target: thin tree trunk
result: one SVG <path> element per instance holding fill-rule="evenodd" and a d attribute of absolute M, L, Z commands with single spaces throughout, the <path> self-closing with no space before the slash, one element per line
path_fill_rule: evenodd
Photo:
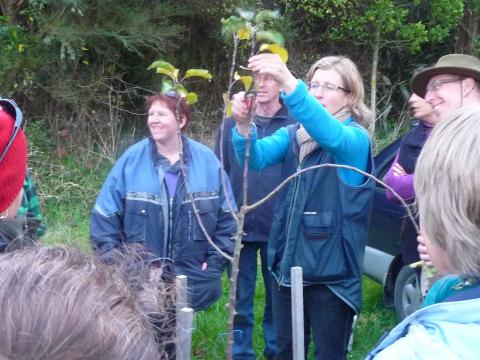
<path fill-rule="evenodd" d="M 376 29 L 373 47 L 372 59 L 371 78 L 370 83 L 371 87 L 370 92 L 370 107 L 373 114 L 373 121 L 370 126 L 370 130 L 373 137 L 375 135 L 376 115 L 376 97 L 377 79 L 377 75 L 378 61 L 380 49 L 380 29 Z"/>
<path fill-rule="evenodd" d="M 476 56 L 480 56 L 480 47 L 477 45 L 480 41 L 480 30 L 479 26 L 480 8 L 480 0 L 470 0 L 465 2 L 464 16 L 458 24 L 455 45 L 455 53 L 467 53 Z"/>
<path fill-rule="evenodd" d="M 480 41 L 480 36 L 479 34 L 480 30 L 479 26 L 480 8 L 480 0 L 472 0 L 471 3 L 470 24 L 469 25 L 469 41 L 468 45 L 469 49 L 469 53 L 476 56 L 480 55 L 479 45 Z"/>
<path fill-rule="evenodd" d="M 232 272 L 229 281 L 230 286 L 229 293 L 228 315 L 227 324 L 227 331 L 228 335 L 227 340 L 226 360 L 232 360 L 233 356 L 234 330 L 234 318 L 236 314 L 236 303 L 237 281 L 239 270 L 239 261 L 242 244 L 244 221 L 246 213 L 243 205 L 237 217 L 238 219 L 238 226 L 235 241 L 233 259 L 231 263 Z"/>

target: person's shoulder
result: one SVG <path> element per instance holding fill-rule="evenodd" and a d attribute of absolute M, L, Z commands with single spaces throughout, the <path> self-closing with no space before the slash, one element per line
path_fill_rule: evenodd
<path fill-rule="evenodd" d="M 355 119 L 351 118 L 351 121 L 344 123 L 345 125 L 351 127 L 355 131 L 359 133 L 361 133 L 367 136 L 369 136 L 369 134 L 366 128 L 357 122 Z"/>
<path fill-rule="evenodd" d="M 218 158 L 217 157 L 211 148 L 197 141 L 190 138 L 190 137 L 186 137 L 189 144 L 190 150 L 191 152 L 196 154 L 200 154 L 205 157 L 215 159 L 216 162 L 218 162 Z"/>
<path fill-rule="evenodd" d="M 150 140 L 149 138 L 145 138 L 135 143 L 127 148 L 122 155 L 122 157 L 127 156 L 131 156 L 143 151 L 148 150 L 150 146 Z"/>
<path fill-rule="evenodd" d="M 115 164 L 119 166 L 122 164 L 129 163 L 133 161 L 137 161 L 140 158 L 145 158 L 146 154 L 150 151 L 151 147 L 149 138 L 144 138 L 127 148 L 123 153 L 117 160 Z"/>
<path fill-rule="evenodd" d="M 273 117 L 274 120 L 278 120 L 283 122 L 283 123 L 287 125 L 289 124 L 293 124 L 298 122 L 293 116 L 286 105 L 284 103 L 282 99 L 281 98 L 279 99 L 281 106 L 280 108 Z"/>

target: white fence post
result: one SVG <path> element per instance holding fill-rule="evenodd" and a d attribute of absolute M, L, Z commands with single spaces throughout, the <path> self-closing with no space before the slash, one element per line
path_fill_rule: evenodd
<path fill-rule="evenodd" d="M 193 318 L 194 311 L 189 306 L 188 301 L 187 280 L 187 276 L 183 275 L 179 275 L 175 277 L 176 307 L 176 338 L 175 336 L 176 344 L 176 360 L 191 360 L 191 342 Z"/>
<path fill-rule="evenodd" d="M 187 307 L 177 310 L 176 323 L 176 360 L 191 360 L 191 344 L 192 332 L 193 316 L 194 312 L 193 309 Z"/>
<path fill-rule="evenodd" d="M 305 360 L 304 337 L 304 322 L 303 299 L 303 275 L 301 267 L 291 267 L 291 294 L 292 316 L 292 327 L 293 349 L 293 360 Z"/>
<path fill-rule="evenodd" d="M 186 307 L 189 307 L 188 301 L 187 290 L 187 276 L 183 275 L 178 275 L 175 280 L 176 302 L 176 307 L 177 311 Z"/>

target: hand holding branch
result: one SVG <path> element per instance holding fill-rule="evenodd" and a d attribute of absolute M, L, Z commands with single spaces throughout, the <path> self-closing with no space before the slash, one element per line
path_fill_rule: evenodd
<path fill-rule="evenodd" d="M 249 133 L 250 120 L 251 116 L 250 115 L 252 98 L 245 98 L 245 92 L 240 92 L 233 95 L 232 100 L 232 116 L 235 121 L 237 126 L 237 130 L 241 135 L 245 136 Z"/>
<path fill-rule="evenodd" d="M 253 56 L 249 59 L 248 66 L 254 73 L 265 74 L 272 76 L 275 80 L 282 88 L 285 93 L 289 94 L 294 91 L 296 87 L 298 82 L 297 80 L 282 61 L 279 55 L 267 53 L 263 53 Z"/>

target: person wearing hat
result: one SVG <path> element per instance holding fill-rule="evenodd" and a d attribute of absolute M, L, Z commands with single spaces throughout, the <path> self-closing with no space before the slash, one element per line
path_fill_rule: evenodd
<path fill-rule="evenodd" d="M 367 360 L 424 359 L 479 359 L 480 325 L 480 225 L 479 219 L 480 209 L 480 178 L 477 174 L 480 163 L 480 104 L 463 107 L 451 113 L 435 126 L 418 159 L 414 182 L 422 235 L 432 263 L 438 271 L 440 277 L 429 290 L 420 309 L 406 318 L 386 335 L 366 358 Z"/>
<path fill-rule="evenodd" d="M 443 117 L 454 110 L 466 105 L 480 103 L 480 60 L 473 56 L 462 54 L 449 54 L 440 58 L 434 66 L 423 70 L 412 77 L 411 84 L 414 93 L 428 101 L 433 107 L 439 117 Z"/>
<path fill-rule="evenodd" d="M 26 175 L 27 165 L 27 142 L 21 126 L 21 117 L 14 118 L 11 113 L 10 109 L 1 102 L 2 108 L 0 111 L 0 251 L 8 250 L 20 243 L 16 240 L 22 239 L 22 221 L 14 217 L 22 199 L 22 189 Z M 13 106 L 19 111 L 14 102 L 9 102 Z"/>

